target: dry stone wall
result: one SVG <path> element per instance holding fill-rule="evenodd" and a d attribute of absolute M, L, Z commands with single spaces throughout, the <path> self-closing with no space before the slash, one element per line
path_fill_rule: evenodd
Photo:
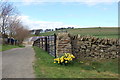
<path fill-rule="evenodd" d="M 120 39 L 111 39 L 105 38 L 101 39 L 103 38 L 98 38 L 91 36 L 85 36 L 75 35 L 73 36 L 68 33 L 60 33 L 56 34 L 55 42 L 56 44 L 54 46 L 56 51 L 53 52 L 55 52 L 55 56 L 58 57 L 64 54 L 65 53 L 72 53 L 78 58 L 82 58 L 86 59 L 84 58 L 100 59 L 113 59 L 118 58 L 120 46 Z M 40 47 L 40 40 L 36 40 L 35 42 L 34 40 L 34 46 L 36 46 Z M 48 46 L 44 46 L 47 47 L 48 49 Z M 48 43 L 49 45 L 51 44 L 49 43 Z"/>
<path fill-rule="evenodd" d="M 106 38 L 103 39 L 90 36 L 83 36 L 77 35 L 75 36 L 71 36 L 72 54 L 73 53 L 76 57 L 81 58 L 90 58 L 99 59 L 97 58 L 102 59 L 111 59 L 109 58 L 113 59 L 118 58 L 118 55 L 120 47 L 119 42 L 120 40 L 116 39 L 106 39 L 108 38 L 104 39 Z"/>

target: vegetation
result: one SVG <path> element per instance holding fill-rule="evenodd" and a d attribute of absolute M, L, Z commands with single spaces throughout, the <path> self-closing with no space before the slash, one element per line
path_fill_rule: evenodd
<path fill-rule="evenodd" d="M 36 55 L 34 56 L 36 56 L 36 60 L 34 66 L 33 65 L 35 72 L 35 73 L 38 79 L 39 78 L 118 78 L 118 63 L 117 65 L 118 61 L 116 60 L 105 61 L 97 62 L 83 62 L 85 61 L 81 62 L 80 60 L 80 62 L 76 60 L 74 61 L 70 64 L 66 66 L 58 65 L 59 64 L 54 64 L 54 57 L 53 57 L 46 52 L 41 49 L 37 47 L 33 47 L 35 51 Z"/>
<path fill-rule="evenodd" d="M 54 61 L 54 63 L 57 63 L 62 65 L 62 64 L 66 65 L 72 61 L 74 57 L 75 58 L 76 57 L 72 55 L 74 54 L 69 53 L 65 53 L 64 55 L 59 58 L 55 58 Z"/>
<path fill-rule="evenodd" d="M 18 13 L 19 15 L 19 13 L 16 8 L 12 5 L 12 3 L 7 1 L 7 0 L 4 1 L 0 0 L 1 1 L 0 6 L 0 22 L 1 20 L 0 25 L 0 31 L 3 41 L 2 45 L 3 44 L 7 43 L 6 42 L 5 38 L 9 38 L 7 37 L 12 38 L 13 38 L 20 41 L 19 42 L 21 45 L 23 41 L 26 37 L 30 36 L 29 35 L 29 30 L 28 30 L 26 25 L 24 25 L 19 17 Z"/>
<path fill-rule="evenodd" d="M 88 35 L 95 36 L 101 38 L 106 38 L 104 37 L 109 38 L 118 38 L 118 28 L 111 27 L 107 28 L 108 27 L 104 28 L 106 27 L 98 28 L 100 27 L 96 28 L 82 28 L 70 29 L 66 29 L 68 33 L 69 32 L 71 34 L 76 34 L 74 35 L 78 34 L 83 35 Z M 39 33 L 41 34 L 38 36 L 43 36 L 54 35 L 52 34 L 57 33 L 61 31 L 59 30 L 60 31 L 55 31 L 43 33 Z M 34 34 L 33 36 L 35 36 Z"/>
<path fill-rule="evenodd" d="M 14 48 L 20 48 L 25 46 L 19 45 L 21 46 L 11 45 L 0 45 L 0 51 L 4 51 L 7 50 Z"/>

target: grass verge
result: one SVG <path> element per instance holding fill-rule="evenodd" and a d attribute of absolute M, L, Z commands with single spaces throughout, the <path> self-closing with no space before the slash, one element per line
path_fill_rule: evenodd
<path fill-rule="evenodd" d="M 117 71 L 113 71 L 117 69 L 115 66 L 117 66 L 117 64 L 113 62 L 109 63 L 105 62 L 107 63 L 103 62 L 105 63 L 99 62 L 94 62 L 90 64 L 82 63 L 84 64 L 78 63 L 80 62 L 75 61 L 70 64 L 67 65 L 67 66 L 55 64 L 53 62 L 54 57 L 53 57 L 43 50 L 37 47 L 33 47 L 36 54 L 35 53 L 36 59 L 35 63 L 33 67 L 34 67 L 35 73 L 37 78 L 118 78 L 118 74 Z M 104 67 L 103 65 L 104 63 Z M 114 67 L 113 65 L 114 63 Z M 100 65 L 102 66 L 99 66 Z M 94 67 L 96 68 L 93 68 Z"/>
<path fill-rule="evenodd" d="M 11 45 L 0 45 L 0 51 L 3 51 L 8 50 L 14 48 L 18 48 L 25 47 L 23 46 L 19 45 L 21 46 Z"/>

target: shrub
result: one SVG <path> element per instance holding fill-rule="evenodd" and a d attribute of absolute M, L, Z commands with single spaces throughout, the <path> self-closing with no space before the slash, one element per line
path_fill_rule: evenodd
<path fill-rule="evenodd" d="M 65 53 L 64 55 L 59 58 L 55 58 L 54 61 L 54 63 L 57 63 L 62 65 L 63 63 L 65 65 L 69 63 L 69 62 L 73 60 L 74 57 L 75 59 L 75 56 L 69 53 Z"/>

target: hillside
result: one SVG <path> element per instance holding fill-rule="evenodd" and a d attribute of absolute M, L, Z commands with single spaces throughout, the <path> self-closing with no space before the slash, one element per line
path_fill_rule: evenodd
<path fill-rule="evenodd" d="M 103 38 L 107 37 L 108 38 L 118 38 L 118 28 L 117 27 L 113 28 L 115 27 L 104 27 L 100 28 L 79 28 L 71 29 L 67 29 L 63 30 L 64 32 L 65 30 L 71 34 L 76 35 L 74 34 L 86 35 L 97 36 L 95 37 Z M 63 31 L 61 30 L 57 31 L 55 31 L 43 33 L 40 33 L 39 37 L 40 36 L 44 36 L 53 35 L 55 33 L 61 32 Z"/>

